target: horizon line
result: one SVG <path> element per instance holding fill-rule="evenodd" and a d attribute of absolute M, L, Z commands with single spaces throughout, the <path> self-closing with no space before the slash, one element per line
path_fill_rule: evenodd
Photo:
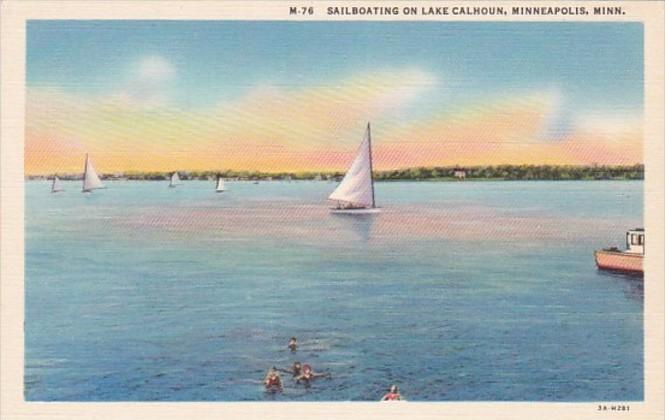
<path fill-rule="evenodd" d="M 349 168 L 344 169 L 300 170 L 295 171 L 287 170 L 277 170 L 269 171 L 258 169 L 178 169 L 156 170 L 125 170 L 105 171 L 97 170 L 100 175 L 111 177 L 119 175 L 163 174 L 167 174 L 175 172 L 182 173 L 240 173 L 270 175 L 327 174 L 344 174 Z M 526 167 L 535 168 L 539 167 L 560 168 L 619 168 L 644 167 L 644 162 L 637 162 L 628 164 L 540 164 L 536 163 L 532 164 L 503 163 L 499 164 L 447 165 L 425 165 L 373 170 L 376 173 L 381 173 L 395 171 L 403 171 L 417 169 L 462 169 L 464 170 L 482 168 L 517 167 Z M 24 177 L 52 176 L 60 174 L 65 175 L 73 175 L 82 173 L 84 171 L 52 171 L 54 172 L 24 173 Z"/>

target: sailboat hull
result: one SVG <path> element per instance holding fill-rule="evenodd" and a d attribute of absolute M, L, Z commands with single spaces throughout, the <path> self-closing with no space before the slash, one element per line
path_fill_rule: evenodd
<path fill-rule="evenodd" d="M 106 189 L 106 186 L 101 186 L 103 187 L 98 187 L 90 189 L 82 189 L 81 192 L 83 193 L 87 193 L 89 194 L 93 192 L 91 191 L 102 189 Z"/>
<path fill-rule="evenodd" d="M 376 214 L 381 212 L 381 208 L 363 208 L 349 209 L 345 209 L 331 208 L 330 211 L 334 214 L 345 214 L 352 215 L 356 214 L 360 215 L 367 214 Z"/>

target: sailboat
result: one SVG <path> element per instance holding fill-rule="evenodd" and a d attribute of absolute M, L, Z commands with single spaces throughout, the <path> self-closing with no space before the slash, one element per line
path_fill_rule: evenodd
<path fill-rule="evenodd" d="M 102 183 L 93 166 L 87 153 L 85 163 L 83 178 L 82 192 L 90 192 L 95 189 L 99 189 L 106 188 Z"/>
<path fill-rule="evenodd" d="M 51 193 L 56 193 L 64 191 L 64 188 L 63 188 L 57 175 L 55 175 L 53 179 Z"/>
<path fill-rule="evenodd" d="M 177 172 L 175 172 L 171 175 L 170 179 L 169 188 L 174 188 L 177 186 L 182 185 L 182 183 L 179 176 Z"/>
<path fill-rule="evenodd" d="M 222 177 L 220 176 L 217 177 L 216 190 L 214 190 L 218 193 L 220 193 L 226 191 L 224 185 L 224 181 Z"/>
<path fill-rule="evenodd" d="M 341 182 L 329 197 L 329 199 L 337 203 L 336 207 L 332 208 L 330 212 L 345 214 L 367 214 L 378 213 L 380 210 L 376 207 L 374 191 L 374 184 L 372 170 L 371 135 L 370 126 L 368 122 L 364 138 L 358 149 L 356 156 Z"/>

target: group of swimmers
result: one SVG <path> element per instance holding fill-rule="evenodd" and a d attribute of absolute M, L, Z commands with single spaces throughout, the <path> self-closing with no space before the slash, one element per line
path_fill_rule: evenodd
<path fill-rule="evenodd" d="M 308 387 L 314 379 L 327 377 L 331 377 L 330 373 L 318 373 L 314 372 L 309 364 L 303 364 L 296 360 L 289 369 L 281 369 L 273 366 L 273 367 L 269 369 L 263 383 L 267 391 L 272 392 L 281 392 L 283 388 L 282 381 L 279 372 L 290 374 L 297 384 L 303 384 Z M 288 347 L 293 354 L 297 351 L 297 338 L 292 336 L 288 343 Z"/>
<path fill-rule="evenodd" d="M 274 366 L 269 369 L 263 382 L 266 391 L 274 393 L 283 391 L 283 385 L 279 372 L 290 374 L 297 384 L 304 384 L 307 388 L 312 381 L 318 378 L 331 378 L 331 373 L 318 373 L 314 372 L 309 364 L 303 364 L 296 360 L 289 369 L 281 369 Z M 382 397 L 380 401 L 397 401 L 402 400 L 398 387 L 395 385 L 391 385 L 389 392 Z M 297 337 L 291 337 L 287 346 L 292 353 L 297 352 Z"/>

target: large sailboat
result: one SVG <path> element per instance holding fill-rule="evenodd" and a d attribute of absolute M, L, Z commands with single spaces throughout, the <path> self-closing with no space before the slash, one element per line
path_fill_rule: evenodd
<path fill-rule="evenodd" d="M 174 188 L 180 185 L 182 185 L 178 172 L 174 172 L 171 176 L 170 179 L 169 188 Z"/>
<path fill-rule="evenodd" d="M 83 178 L 82 192 L 90 192 L 95 189 L 99 189 L 106 188 L 102 183 L 93 166 L 87 153 L 85 163 Z"/>
<path fill-rule="evenodd" d="M 224 179 L 220 176 L 218 175 L 217 179 L 215 192 L 220 193 L 226 191 L 224 184 Z"/>
<path fill-rule="evenodd" d="M 61 184 L 59 177 L 56 175 L 55 174 L 53 180 L 52 184 L 51 193 L 56 193 L 64 191 L 64 189 Z"/>
<path fill-rule="evenodd" d="M 358 149 L 354 160 L 342 180 L 338 186 L 329 197 L 329 200 L 336 201 L 336 207 L 332 208 L 330 212 L 344 214 L 367 214 L 378 213 L 380 210 L 376 207 L 373 176 L 371 138 L 370 124 L 368 123 L 364 138 Z"/>

